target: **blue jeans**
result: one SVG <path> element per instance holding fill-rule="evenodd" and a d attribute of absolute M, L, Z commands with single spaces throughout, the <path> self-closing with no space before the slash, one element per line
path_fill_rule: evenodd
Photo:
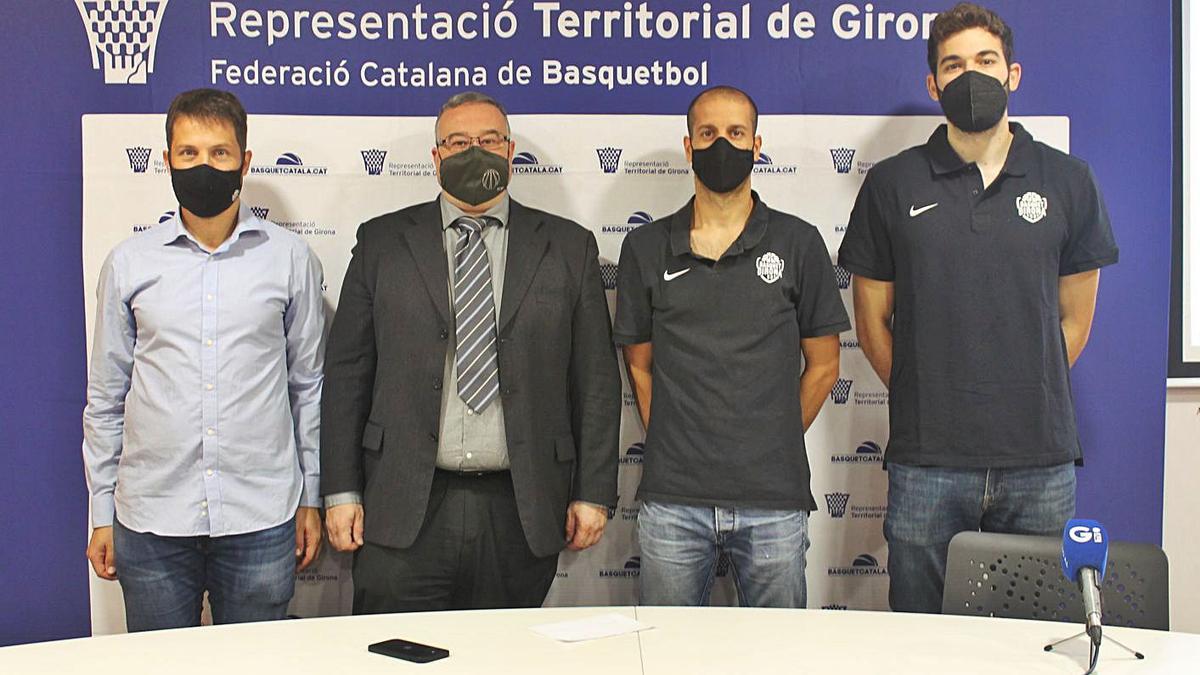
<path fill-rule="evenodd" d="M 805 557 L 809 542 L 807 534 L 807 513 L 803 511 L 748 508 L 702 507 L 645 501 L 641 506 L 638 518 L 638 535 L 641 552 L 640 585 L 640 603 L 646 605 L 696 606 L 707 604 L 721 551 L 727 555 L 741 606 L 802 608 L 806 606 Z"/>
<path fill-rule="evenodd" d="M 220 624 L 283 619 L 294 591 L 295 557 L 295 518 L 277 526 L 257 532 L 219 537 L 198 536 L 169 537 L 131 531 L 114 520 L 114 550 L 126 611 L 127 628 L 130 632 L 195 626 L 200 624 L 203 594 L 207 589 L 214 622 Z"/>
<path fill-rule="evenodd" d="M 1074 512 L 1076 480 L 1074 465 L 1070 463 L 1047 467 L 999 469 L 971 469 L 912 466 L 892 463 L 888 465 L 888 507 L 884 530 L 889 549 L 888 570 L 890 579 L 889 602 L 893 611 L 941 613 L 949 541 L 959 532 L 971 531 L 1058 536 Z"/>

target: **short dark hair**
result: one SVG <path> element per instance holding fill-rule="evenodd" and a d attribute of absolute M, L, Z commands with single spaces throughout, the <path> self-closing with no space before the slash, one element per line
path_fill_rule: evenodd
<path fill-rule="evenodd" d="M 694 113 L 694 109 L 703 98 L 710 95 L 721 95 L 744 99 L 750 106 L 752 110 L 752 133 L 756 133 L 758 118 L 758 107 L 752 98 L 745 91 L 729 85 L 718 85 L 700 92 L 691 102 L 687 110 L 687 126 L 689 137 L 692 132 Z"/>
<path fill-rule="evenodd" d="M 927 45 L 928 66 L 932 74 L 937 74 L 938 49 L 945 40 L 962 31 L 972 28 L 982 28 L 997 37 L 1002 43 L 1006 65 L 1013 64 L 1014 42 L 1012 28 L 994 11 L 973 3 L 961 2 L 950 9 L 939 13 L 932 23 Z"/>
<path fill-rule="evenodd" d="M 446 111 L 468 104 L 479 103 L 490 105 L 496 108 L 503 116 L 508 133 L 512 133 L 505 108 L 493 97 L 478 91 L 465 91 L 451 96 L 441 107 L 435 121 L 435 140 L 441 141 L 437 137 L 437 128 L 441 118 Z"/>
<path fill-rule="evenodd" d="M 177 95 L 168 108 L 166 120 L 166 136 L 169 150 L 171 146 L 174 122 L 180 117 L 188 117 L 213 122 L 226 122 L 233 128 L 240 150 L 245 153 L 247 144 L 247 113 L 236 96 L 229 92 L 208 88 L 188 90 Z"/>

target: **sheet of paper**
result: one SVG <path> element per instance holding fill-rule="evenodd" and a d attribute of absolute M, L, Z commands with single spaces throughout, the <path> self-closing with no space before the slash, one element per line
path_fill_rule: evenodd
<path fill-rule="evenodd" d="M 649 625 L 641 623 L 630 617 L 614 613 L 610 613 L 592 617 L 533 626 L 531 630 L 541 635 L 565 642 L 577 642 L 615 636 L 653 628 Z"/>

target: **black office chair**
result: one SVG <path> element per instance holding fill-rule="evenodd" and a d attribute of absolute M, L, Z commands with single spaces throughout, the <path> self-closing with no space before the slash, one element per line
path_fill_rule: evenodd
<path fill-rule="evenodd" d="M 1077 623 L 1084 622 L 1082 603 L 1077 585 L 1067 580 L 1061 570 L 1061 538 L 973 532 L 963 532 L 955 536 L 950 543 L 943 598 L 943 613 L 948 614 L 1050 620 Z M 1102 590 L 1104 625 L 1169 630 L 1168 561 L 1160 546 L 1115 542 L 1109 545 L 1109 558 Z"/>

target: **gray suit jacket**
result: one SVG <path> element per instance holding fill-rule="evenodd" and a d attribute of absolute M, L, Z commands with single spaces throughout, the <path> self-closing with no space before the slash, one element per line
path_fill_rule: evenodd
<path fill-rule="evenodd" d="M 322 402 L 321 457 L 321 494 L 360 491 L 363 495 L 366 540 L 401 549 L 413 544 L 425 516 L 437 454 L 442 388 L 456 385 L 442 382 L 446 354 L 455 331 L 447 294 L 448 272 L 438 203 L 434 201 L 380 216 L 360 226 L 328 341 Z M 503 301 L 497 326 L 499 374 L 512 476 L 521 522 L 531 550 L 540 557 L 563 549 L 566 508 L 571 499 L 611 505 L 616 501 L 621 386 L 594 234 L 575 223 L 513 202 L 511 206 Z"/>

